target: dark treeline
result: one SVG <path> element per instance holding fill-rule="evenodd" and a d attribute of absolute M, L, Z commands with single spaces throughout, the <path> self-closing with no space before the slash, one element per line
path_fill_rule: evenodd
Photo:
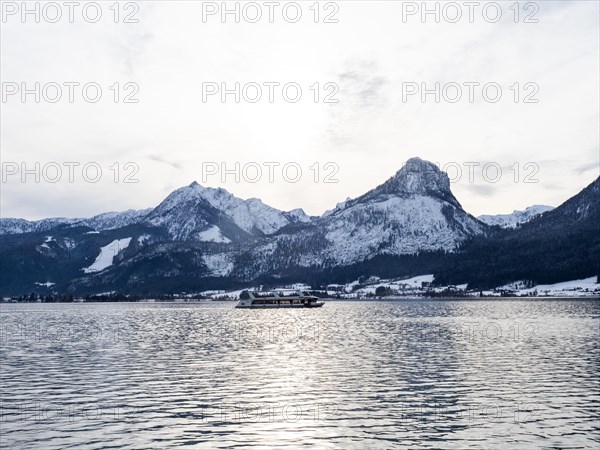
<path fill-rule="evenodd" d="M 65 303 L 81 301 L 92 302 L 134 302 L 144 300 L 150 298 L 165 301 L 174 300 L 182 298 L 191 299 L 206 299 L 208 297 L 197 294 L 186 296 L 178 294 L 162 294 L 153 296 L 137 295 L 119 293 L 84 295 L 86 296 L 74 296 L 73 293 L 57 294 L 42 294 L 32 293 L 30 294 L 10 297 L 10 301 L 22 303 L 35 303 L 39 302 L 46 303 Z"/>

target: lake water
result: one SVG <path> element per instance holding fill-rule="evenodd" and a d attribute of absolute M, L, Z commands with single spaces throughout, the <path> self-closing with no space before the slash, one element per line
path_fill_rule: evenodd
<path fill-rule="evenodd" d="M 404 300 L 394 301 L 328 302 L 323 308 L 295 310 L 236 310 L 231 302 L 183 303 L 12 304 L 1 306 L 1 445 L 9 449 L 62 448 L 314 448 L 367 449 L 386 448 L 598 448 L 600 444 L 600 300 L 561 300 L 443 301 Z"/>

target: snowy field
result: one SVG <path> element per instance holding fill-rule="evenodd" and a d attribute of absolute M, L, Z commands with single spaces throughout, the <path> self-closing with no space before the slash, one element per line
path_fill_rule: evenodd
<path fill-rule="evenodd" d="M 402 297 L 425 296 L 435 294 L 442 294 L 475 297 L 480 297 L 480 291 L 476 290 L 467 291 L 467 285 L 433 287 L 429 285 L 434 281 L 434 277 L 431 273 L 406 279 L 384 280 L 374 276 L 362 281 L 357 280 L 346 284 L 328 284 L 326 293 L 329 297 L 342 299 L 371 298 L 377 297 L 378 288 L 384 288 L 386 292 L 385 297 Z M 595 277 L 569 281 L 548 285 L 539 285 L 527 288 L 527 283 L 521 281 L 508 284 L 492 290 L 481 291 L 484 297 L 499 297 L 503 296 L 528 297 L 534 296 L 543 297 L 581 297 L 600 296 L 600 285 Z M 215 299 L 238 299 L 242 290 L 229 291 L 221 290 L 219 291 L 205 291 L 200 294 Z M 274 290 L 280 291 L 285 289 L 294 290 L 312 290 L 311 286 L 300 284 L 286 286 L 282 286 Z M 261 286 L 247 287 L 247 290 L 260 290 Z"/>

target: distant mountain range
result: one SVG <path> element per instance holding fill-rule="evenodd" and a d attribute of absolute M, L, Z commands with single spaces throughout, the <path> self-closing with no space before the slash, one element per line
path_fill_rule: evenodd
<path fill-rule="evenodd" d="M 225 190 L 203 187 L 195 182 L 173 192 L 154 209 L 103 214 L 87 219 L 56 218 L 33 221 L 18 219 L 0 219 L 2 251 L 0 270 L 2 295 L 57 291 L 83 293 L 114 291 L 144 295 L 234 287 L 253 282 L 262 283 L 305 282 L 312 284 L 351 281 L 359 276 L 412 276 L 434 272 L 436 282 L 469 283 L 475 286 L 528 279 L 553 282 L 597 275 L 600 250 L 600 199 L 598 179 L 582 192 L 556 209 L 538 206 L 509 215 L 473 217 L 464 210 L 451 191 L 448 176 L 431 163 L 414 157 L 389 180 L 356 199 L 348 199 L 319 217 L 310 217 L 300 209 L 285 212 L 266 205 L 257 199 L 241 200 Z M 536 259 L 551 268 L 547 271 L 530 261 Z M 523 266 L 519 261 L 521 256 L 530 262 Z"/>
<path fill-rule="evenodd" d="M 152 211 L 152 208 L 142 210 L 129 210 L 122 212 L 109 212 L 100 214 L 87 219 L 83 218 L 51 218 L 34 221 L 29 221 L 24 219 L 12 218 L 0 218 L 0 234 L 12 234 L 36 232 L 43 232 L 64 225 L 80 225 L 99 230 L 108 230 L 122 227 L 136 223 L 140 221 Z"/>
<path fill-rule="evenodd" d="M 554 209 L 554 207 L 542 205 L 535 205 L 527 208 L 523 211 L 516 210 L 510 214 L 488 215 L 482 215 L 478 216 L 479 220 L 491 226 L 499 226 L 503 228 L 515 228 L 523 224 L 528 222 L 534 218 Z"/>

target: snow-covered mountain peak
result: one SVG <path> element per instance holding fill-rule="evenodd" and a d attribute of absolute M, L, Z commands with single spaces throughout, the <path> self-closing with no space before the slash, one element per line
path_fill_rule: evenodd
<path fill-rule="evenodd" d="M 441 171 L 434 163 L 417 158 L 411 158 L 406 163 L 395 175 L 380 187 L 387 192 L 391 193 L 412 194 L 419 194 L 426 195 L 434 193 L 450 193 L 450 183 L 449 178 L 446 173 Z"/>
<path fill-rule="evenodd" d="M 301 267 L 310 265 L 335 266 L 351 264 L 384 255 L 409 255 L 433 251 L 454 252 L 466 238 L 484 233 L 485 226 L 463 210 L 451 192 L 448 176 L 431 163 L 414 157 L 399 171 L 382 185 L 355 199 L 338 203 L 334 209 L 326 212 L 314 222 L 314 227 L 288 229 L 276 236 L 275 241 L 268 242 L 257 251 L 257 264 L 284 264 L 276 258 L 283 257 L 287 265 L 291 262 Z"/>
<path fill-rule="evenodd" d="M 346 201 L 343 207 L 338 207 L 330 214 L 336 214 L 340 211 L 360 203 L 365 204 L 375 201 L 383 201 L 397 197 L 402 198 L 413 198 L 417 196 L 431 197 L 440 200 L 462 210 L 461 205 L 451 192 L 449 178 L 447 174 L 439 169 L 434 163 L 417 158 L 411 158 L 406 163 L 398 172 L 381 185 L 361 196 L 351 201 Z"/>
<path fill-rule="evenodd" d="M 174 191 L 152 212 L 150 223 L 165 226 L 170 230 L 170 234 L 175 235 L 182 239 L 204 236 L 202 233 L 217 221 L 221 221 L 218 217 L 225 217 L 243 231 L 252 234 L 272 234 L 290 223 L 307 221 L 302 215 L 286 213 L 265 204 L 259 198 L 252 198 L 245 200 L 239 198 L 222 188 L 206 187 L 195 182 Z M 181 234 L 180 230 L 186 231 Z"/>
<path fill-rule="evenodd" d="M 225 189 L 217 188 L 205 187 L 195 181 L 187 186 L 177 189 L 167 196 L 163 202 L 158 207 L 163 209 L 172 207 L 177 204 L 193 201 L 205 200 L 213 206 L 219 208 L 221 204 L 225 204 L 231 201 L 235 197 Z"/>
<path fill-rule="evenodd" d="M 287 212 L 287 216 L 291 218 L 296 222 L 305 223 L 311 222 L 311 217 L 307 215 L 305 211 L 301 208 L 297 208 Z"/>

